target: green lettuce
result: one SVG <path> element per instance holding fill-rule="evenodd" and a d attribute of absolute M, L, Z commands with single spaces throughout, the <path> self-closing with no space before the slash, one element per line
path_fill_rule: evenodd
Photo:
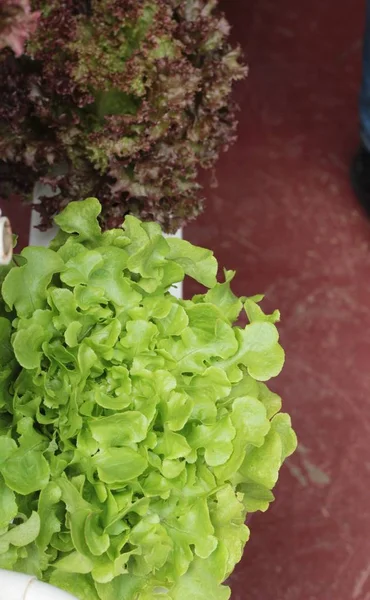
<path fill-rule="evenodd" d="M 263 383 L 280 372 L 284 359 L 275 324 L 280 314 L 264 315 L 258 303 L 261 298 L 236 298 L 230 287 L 234 273 L 228 270 L 222 283 L 217 282 L 218 265 L 212 253 L 177 239 L 165 239 L 158 225 L 127 216 L 123 227 L 102 233 L 97 220 L 102 207 L 95 198 L 70 204 L 56 219 L 60 231 L 49 248 L 26 248 L 4 278 L 0 299 L 0 529 L 0 567 L 33 574 L 72 593 L 81 600 L 182 600 L 190 596 L 197 600 L 227 600 L 231 592 L 224 583 L 240 559 L 250 534 L 245 522 L 247 513 L 267 510 L 282 462 L 297 447 L 289 416 L 280 412 L 281 400 Z M 171 286 L 188 275 L 210 289 L 190 300 L 177 300 L 171 293 Z M 249 322 L 244 328 L 233 325 L 243 310 Z"/>

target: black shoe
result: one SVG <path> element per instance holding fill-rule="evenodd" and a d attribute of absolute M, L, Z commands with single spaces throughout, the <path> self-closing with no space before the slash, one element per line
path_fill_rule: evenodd
<path fill-rule="evenodd" d="M 351 168 L 351 180 L 352 186 L 357 198 L 362 206 L 370 218 L 370 153 L 362 144 L 356 154 L 353 160 Z"/>

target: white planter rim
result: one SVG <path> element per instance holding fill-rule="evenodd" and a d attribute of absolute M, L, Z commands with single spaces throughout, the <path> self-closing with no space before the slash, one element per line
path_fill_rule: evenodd
<path fill-rule="evenodd" d="M 60 589 L 39 581 L 34 576 L 0 569 L 0 600 L 77 600 L 75 597 Z"/>
<path fill-rule="evenodd" d="M 8 218 L 1 216 L 1 210 L 0 213 L 0 265 L 5 265 L 9 264 L 12 258 L 13 250 L 12 232 L 10 222 Z"/>

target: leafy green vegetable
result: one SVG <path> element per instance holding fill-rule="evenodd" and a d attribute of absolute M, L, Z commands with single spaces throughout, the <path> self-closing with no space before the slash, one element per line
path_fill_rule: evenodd
<path fill-rule="evenodd" d="M 61 230 L 49 248 L 25 248 L 18 266 L 14 265 L 5 277 L 0 298 L 0 430 L 0 566 L 32 573 L 74 594 L 81 600 L 184 600 L 228 600 L 231 591 L 223 584 L 241 558 L 250 531 L 244 524 L 247 513 L 268 508 L 281 464 L 295 450 L 296 438 L 288 415 L 280 413 L 281 399 L 262 382 L 279 373 L 284 359 L 275 324 L 279 314 L 264 315 L 256 299 L 238 299 L 229 288 L 234 273 L 225 271 L 225 283 L 216 282 L 217 264 L 211 252 L 178 240 L 164 240 L 158 226 L 128 216 L 122 228 L 101 234 L 97 219 L 101 206 L 95 198 L 70 204 L 56 220 Z M 187 274 L 211 289 L 189 301 L 178 300 L 170 294 L 170 285 L 183 279 Z M 243 329 L 233 324 L 244 307 L 250 321 Z"/>
<path fill-rule="evenodd" d="M 240 48 L 229 42 L 229 26 L 218 6 L 217 0 L 0 0 L 0 18 L 1 144 L 0 162 L 2 199 L 32 201 L 32 189 L 41 181 L 49 183 L 54 194 L 42 193 L 37 207 L 43 227 L 49 228 L 55 215 L 73 199 L 99 194 L 103 209 L 99 218 L 105 229 L 119 227 L 125 215 L 131 214 L 160 223 L 169 231 L 175 231 L 202 211 L 204 204 L 198 181 L 198 170 L 211 168 L 222 151 L 235 141 L 237 125 L 237 107 L 231 95 L 233 83 L 246 77 L 247 70 L 242 61 Z M 18 54 L 32 31 L 22 58 L 15 58 L 5 46 L 12 44 Z M 63 215 L 69 233 L 70 212 Z M 62 164 L 66 169 L 55 171 L 55 164 Z M 38 17 L 41 25 L 34 31 Z M 87 231 L 80 232 L 84 240 Z"/>

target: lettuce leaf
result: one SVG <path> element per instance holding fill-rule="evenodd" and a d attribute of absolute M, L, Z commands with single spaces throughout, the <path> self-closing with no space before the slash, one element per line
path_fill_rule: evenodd
<path fill-rule="evenodd" d="M 280 413 L 281 399 L 263 383 L 280 372 L 284 358 L 275 324 L 278 314 L 264 315 L 256 299 L 237 299 L 230 286 L 234 273 L 225 271 L 225 282 L 216 282 L 217 263 L 211 252 L 179 240 L 165 240 L 158 225 L 128 216 L 122 228 L 102 233 L 97 220 L 101 206 L 95 198 L 69 204 L 57 219 L 60 231 L 49 248 L 25 248 L 19 266 L 13 265 L 5 277 L 0 296 L 3 309 L 0 321 L 0 566 L 32 573 L 72 593 L 81 600 L 184 600 L 228 600 L 231 591 L 224 583 L 241 557 L 250 532 L 244 524 L 247 512 L 266 509 L 273 498 L 272 490 L 283 462 L 295 450 L 296 440 L 288 414 Z M 210 289 L 191 300 L 178 300 L 171 295 L 171 284 L 189 275 Z M 244 328 L 233 325 L 243 307 L 250 321 Z"/>

